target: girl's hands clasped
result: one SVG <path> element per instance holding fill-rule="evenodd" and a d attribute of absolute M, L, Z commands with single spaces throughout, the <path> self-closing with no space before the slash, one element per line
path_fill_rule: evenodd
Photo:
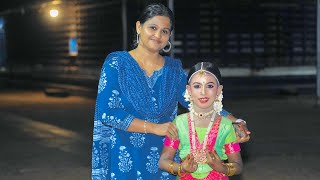
<path fill-rule="evenodd" d="M 211 151 L 210 152 L 207 148 L 206 150 L 207 164 L 213 169 L 216 171 L 221 172 L 224 168 L 221 160 L 217 153 L 214 149 Z"/>
<path fill-rule="evenodd" d="M 198 167 L 197 161 L 196 163 L 192 154 L 188 154 L 188 155 L 185 160 L 181 163 L 182 165 L 182 169 L 184 173 L 192 173 L 196 171 Z"/>

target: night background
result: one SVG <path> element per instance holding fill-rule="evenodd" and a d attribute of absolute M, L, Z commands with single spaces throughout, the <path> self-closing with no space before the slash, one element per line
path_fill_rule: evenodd
<path fill-rule="evenodd" d="M 319 108 L 320 82 L 318 73 L 320 69 L 317 54 L 317 10 L 318 2 L 314 0 L 207 0 L 196 1 L 166 0 L 161 1 L 125 0 L 3 0 L 0 3 L 0 139 L 2 143 L 0 151 L 0 179 L 8 180 L 21 179 L 90 179 L 93 112 L 100 70 L 106 56 L 113 51 L 130 50 L 135 34 L 135 23 L 142 8 L 150 2 L 160 2 L 170 7 L 175 13 L 175 29 L 171 40 L 173 47 L 167 55 L 180 59 L 186 71 L 198 61 L 216 61 L 220 66 L 224 83 L 224 107 L 238 117 L 245 119 L 252 134 L 250 141 L 242 145 L 242 153 L 245 169 L 242 175 L 231 178 L 244 180 L 269 179 L 281 180 L 288 179 L 318 179 L 320 174 L 319 161 L 320 113 Z M 50 17 L 49 12 L 52 8 L 59 11 L 58 17 Z"/>

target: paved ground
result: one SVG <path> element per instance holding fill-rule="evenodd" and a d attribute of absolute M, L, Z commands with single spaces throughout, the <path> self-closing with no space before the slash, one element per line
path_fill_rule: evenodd
<path fill-rule="evenodd" d="M 94 107 L 94 99 L 90 98 L 72 96 L 66 97 L 50 97 L 39 91 L 14 91 L 0 90 L 0 140 L 2 144 L 0 150 L 0 180 L 43 180 L 90 180 L 90 170 L 92 122 Z M 320 140 L 320 108 L 314 108 L 315 101 L 313 96 L 272 96 L 268 97 L 235 98 L 224 100 L 224 106 L 234 114 L 246 120 L 252 133 L 252 140 L 244 145 L 243 157 L 245 161 L 245 169 L 242 176 L 232 179 L 253 180 L 315 180 L 320 178 Z"/>
<path fill-rule="evenodd" d="M 41 92 L 21 91 L 23 92 L 0 92 L 0 140 L 2 143 L 0 150 L 0 180 L 40 180 L 44 179 L 49 180 L 86 180 L 90 179 L 90 169 L 92 121 L 94 104 L 94 100 L 78 97 L 69 97 L 65 98 L 57 97 L 47 97 Z"/>

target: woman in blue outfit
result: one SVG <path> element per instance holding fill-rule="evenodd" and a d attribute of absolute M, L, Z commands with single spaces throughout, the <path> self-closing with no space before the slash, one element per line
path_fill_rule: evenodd
<path fill-rule="evenodd" d="M 109 180 L 130 179 L 145 180 L 155 179 L 160 180 L 174 179 L 175 177 L 170 175 L 166 172 L 161 171 L 158 167 L 158 161 L 161 153 L 164 137 L 167 136 L 173 138 L 177 137 L 177 131 L 172 121 L 177 114 L 178 102 L 187 108 L 188 104 L 184 100 L 184 94 L 186 82 L 186 75 L 179 60 L 160 55 L 160 51 L 168 51 L 171 47 L 169 40 L 173 27 L 174 22 L 173 14 L 170 9 L 161 4 L 151 4 L 144 9 L 139 19 L 136 23 L 136 31 L 137 33 L 136 48 L 128 52 L 124 51 L 114 52 L 109 54 L 106 59 L 101 70 L 95 109 L 93 137 L 92 158 L 92 180 Z M 223 111 L 222 115 L 227 116 L 229 112 Z M 169 49 L 165 47 L 169 44 Z"/>

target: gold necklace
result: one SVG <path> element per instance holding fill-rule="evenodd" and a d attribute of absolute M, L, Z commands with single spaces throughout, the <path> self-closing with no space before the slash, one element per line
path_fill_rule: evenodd
<path fill-rule="evenodd" d="M 198 118 L 196 119 L 200 121 L 205 119 L 214 112 L 214 109 L 210 111 L 205 113 L 201 112 L 197 113 L 199 112 L 195 112 L 193 108 L 189 111 Z"/>

